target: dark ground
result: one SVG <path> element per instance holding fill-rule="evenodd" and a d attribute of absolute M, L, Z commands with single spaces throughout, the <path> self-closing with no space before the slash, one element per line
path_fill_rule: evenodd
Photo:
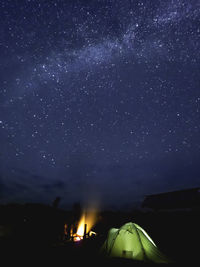
<path fill-rule="evenodd" d="M 98 222 L 94 228 L 98 235 L 94 238 L 88 239 L 81 242 L 67 242 L 63 240 L 63 226 L 66 222 L 69 224 L 73 222 L 79 213 L 76 209 L 71 211 L 66 211 L 38 204 L 28 204 L 26 205 L 14 205 L 0 206 L 0 242 L 1 260 L 5 259 L 7 264 L 13 262 L 18 265 L 26 266 L 30 264 L 47 266 L 51 264 L 55 266 L 79 266 L 83 264 L 94 266 L 109 266 L 112 264 L 116 266 L 158 266 L 158 264 L 145 263 L 122 259 L 106 259 L 99 254 L 99 250 L 105 239 L 108 231 L 112 227 L 118 228 L 124 224 L 131 221 L 136 223 L 146 230 L 161 251 L 173 261 L 168 266 L 176 266 L 180 265 L 189 266 L 199 266 L 200 246 L 199 247 L 200 233 L 200 210 L 186 211 L 145 212 L 138 211 L 128 212 L 110 212 L 112 211 L 103 212 L 99 215 Z"/>

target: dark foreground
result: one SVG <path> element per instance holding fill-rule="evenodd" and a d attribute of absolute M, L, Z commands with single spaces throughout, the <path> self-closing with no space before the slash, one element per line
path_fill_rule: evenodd
<path fill-rule="evenodd" d="M 71 213 L 44 207 L 36 206 L 20 210 L 15 207 L 9 208 L 9 211 L 1 208 L 0 229 L 0 240 L 1 262 L 6 262 L 0 266 L 5 266 L 14 262 L 16 266 L 26 266 L 33 264 L 36 266 L 47 266 L 50 264 L 54 266 L 79 266 L 85 264 L 92 266 L 123 266 L 159 266 L 159 264 L 150 263 L 124 259 L 110 259 L 101 255 L 99 251 L 106 237 L 108 231 L 112 226 L 117 228 L 130 221 L 137 223 L 144 228 L 160 249 L 171 261 L 167 266 L 199 266 L 200 250 L 199 242 L 200 238 L 200 214 L 199 210 L 191 211 L 155 212 L 140 212 L 136 211 L 128 213 L 118 212 L 104 212 L 99 216 L 99 220 L 94 230 L 99 234 L 96 237 L 73 243 L 63 239 L 63 225 L 66 221 L 70 221 L 73 217 Z"/>
<path fill-rule="evenodd" d="M 32 246 L 34 247 L 18 247 L 7 250 L 2 249 L 1 254 L 1 266 L 13 266 L 13 262 L 17 266 L 27 266 L 31 265 L 38 266 L 97 266 L 123 266 L 127 267 L 132 266 L 144 266 L 148 267 L 153 266 L 191 266 L 199 266 L 199 262 L 198 259 L 191 258 L 191 259 L 180 259 L 170 263 L 166 264 L 159 264 L 148 262 L 144 262 L 126 259 L 118 258 L 107 258 L 97 253 L 91 248 L 86 246 L 86 248 L 71 249 L 67 246 L 60 246 L 52 248 L 39 248 Z M 184 251 L 182 257 L 184 258 Z"/>

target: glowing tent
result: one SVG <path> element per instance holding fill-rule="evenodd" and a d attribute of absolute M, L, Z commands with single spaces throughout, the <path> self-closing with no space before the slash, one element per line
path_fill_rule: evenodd
<path fill-rule="evenodd" d="M 102 252 L 111 257 L 119 257 L 132 259 L 146 261 L 150 261 L 158 263 L 168 263 L 168 259 L 161 253 L 153 241 L 143 229 L 138 225 L 134 223 L 130 222 L 124 225 L 119 229 L 113 228 L 109 230 L 107 238 L 102 247 Z"/>

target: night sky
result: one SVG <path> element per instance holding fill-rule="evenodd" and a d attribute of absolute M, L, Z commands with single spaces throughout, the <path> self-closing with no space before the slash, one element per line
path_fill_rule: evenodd
<path fill-rule="evenodd" d="M 0 7 L 0 203 L 18 202 L 16 203 L 35 202 L 51 204 L 56 196 L 60 196 L 62 205 L 67 205 L 90 198 L 95 198 L 102 206 L 117 207 L 142 201 L 145 195 L 200 186 L 200 15 L 200 0 L 155 0 L 151 1 L 123 0 L 1 0 Z"/>

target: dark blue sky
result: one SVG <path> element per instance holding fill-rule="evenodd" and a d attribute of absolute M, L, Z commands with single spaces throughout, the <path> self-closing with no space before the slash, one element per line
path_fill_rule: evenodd
<path fill-rule="evenodd" d="M 199 73 L 200 67 L 200 2 L 193 0 L 158 0 L 152 1 L 108 0 L 72 1 L 2 0 L 0 4 L 0 164 L 0 202 L 34 202 L 51 203 L 56 196 L 62 197 L 62 205 L 67 205 L 91 196 L 106 206 L 117 206 L 142 200 L 144 195 L 198 186 L 200 185 L 200 77 Z"/>

